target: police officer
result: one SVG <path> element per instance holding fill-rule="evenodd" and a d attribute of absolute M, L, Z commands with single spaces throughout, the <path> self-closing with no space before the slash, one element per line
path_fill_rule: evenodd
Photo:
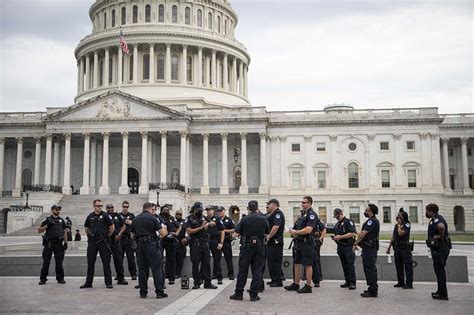
<path fill-rule="evenodd" d="M 43 236 L 43 254 L 42 252 L 43 262 L 41 272 L 39 285 L 43 285 L 46 284 L 51 258 L 54 252 L 55 262 L 55 270 L 57 282 L 65 285 L 63 263 L 65 252 L 67 248 L 67 226 L 65 220 L 60 217 L 61 206 L 53 205 L 51 208 L 51 216 L 48 217 L 43 221 L 38 229 L 38 233 L 46 232 Z"/>
<path fill-rule="evenodd" d="M 100 255 L 103 266 L 105 284 L 107 289 L 112 289 L 112 277 L 110 264 L 111 256 L 111 250 L 109 242 L 110 237 L 114 231 L 114 223 L 108 214 L 102 210 L 103 205 L 100 199 L 93 200 L 94 211 L 89 214 L 86 219 L 84 224 L 86 233 L 88 237 L 87 258 L 88 264 L 86 282 L 79 288 L 83 289 L 92 287 L 95 267 L 95 263 L 97 256 L 97 252 Z"/>
<path fill-rule="evenodd" d="M 114 231 L 110 237 L 110 245 L 112 252 L 112 256 L 117 276 L 117 285 L 128 285 L 128 282 L 124 278 L 123 253 L 121 244 L 121 240 L 123 233 L 126 229 L 124 221 L 122 217 L 118 213 L 114 212 L 114 205 L 109 202 L 106 206 L 107 213 L 108 213 L 114 224 Z"/>
<path fill-rule="evenodd" d="M 225 209 L 223 206 L 219 206 L 218 210 L 218 214 L 222 221 L 224 228 L 224 241 L 222 250 L 226 263 L 228 274 L 229 280 L 234 280 L 233 255 L 232 252 L 232 244 L 233 234 L 235 230 L 235 225 L 232 219 L 225 214 Z"/>
<path fill-rule="evenodd" d="M 192 207 L 193 213 L 186 220 L 185 225 L 187 233 L 190 235 L 190 253 L 192 265 L 192 271 L 194 283 L 193 289 L 199 289 L 203 279 L 204 281 L 204 289 L 217 289 L 217 287 L 211 283 L 210 257 L 209 240 L 209 235 L 207 231 L 209 224 L 203 216 L 203 206 L 201 202 L 195 202 Z M 202 278 L 200 271 L 200 266 L 202 270 Z"/>
<path fill-rule="evenodd" d="M 168 278 L 169 284 L 172 285 L 175 283 L 176 263 L 176 256 L 177 240 L 176 236 L 180 233 L 181 225 L 171 216 L 169 207 L 166 205 L 161 208 L 160 215 L 167 228 L 168 232 L 167 237 L 163 238 L 162 242 L 164 251 L 166 251 L 166 256 L 165 277 Z"/>
<path fill-rule="evenodd" d="M 148 291 L 148 270 L 151 268 L 155 288 L 156 298 L 166 298 L 168 295 L 163 290 L 162 261 L 162 257 L 159 250 L 159 240 L 157 236 L 157 231 L 162 238 L 168 234 L 166 229 L 151 212 L 153 207 L 152 203 L 146 202 L 143 206 L 143 212 L 135 217 L 132 223 L 131 230 L 137 242 L 137 251 L 138 277 L 140 292 L 140 298 L 146 298 Z"/>
<path fill-rule="evenodd" d="M 439 208 L 437 204 L 428 204 L 426 207 L 425 216 L 430 220 L 428 226 L 428 235 L 427 244 L 431 251 L 434 269 L 437 278 L 438 290 L 432 293 L 432 299 L 448 300 L 448 293 L 446 283 L 446 262 L 449 256 L 450 250 L 452 247 L 447 223 L 444 217 L 439 214 Z"/>
<path fill-rule="evenodd" d="M 314 237 L 314 230 L 319 219 L 317 215 L 312 208 L 313 199 L 309 196 L 304 196 L 302 202 L 302 215 L 295 223 L 292 229 L 290 229 L 290 233 L 294 240 L 293 252 L 294 272 L 294 283 L 283 288 L 289 291 L 296 291 L 299 293 L 311 293 L 312 291 L 311 283 L 313 270 L 312 269 L 315 248 Z M 304 287 L 300 289 L 301 269 L 301 265 L 303 265 L 305 269 L 306 283 Z"/>
<path fill-rule="evenodd" d="M 335 208 L 333 213 L 338 222 L 334 225 L 334 235 L 332 238 L 337 244 L 337 253 L 340 259 L 343 270 L 345 283 L 339 286 L 342 288 L 349 288 L 349 290 L 356 290 L 356 276 L 354 263 L 355 259 L 355 253 L 353 250 L 354 239 L 356 235 L 356 228 L 354 223 L 352 220 L 345 217 L 342 210 L 338 208 Z"/>
<path fill-rule="evenodd" d="M 326 232 L 326 227 L 319 217 L 314 230 L 315 248 L 315 253 L 313 261 L 313 277 L 314 287 L 320 287 L 320 282 L 322 279 L 322 272 L 320 256 L 320 250 L 323 243 Z"/>
<path fill-rule="evenodd" d="M 363 267 L 368 289 L 361 294 L 362 297 L 377 297 L 378 293 L 377 274 L 377 269 L 376 265 L 377 257 L 377 252 L 379 248 L 379 238 L 380 224 L 376 216 L 378 213 L 378 207 L 373 204 L 368 204 L 368 207 L 365 209 L 364 216 L 368 218 L 366 222 L 363 224 L 361 232 L 354 244 L 354 250 L 357 250 L 357 246 L 362 247 L 362 253 Z"/>
<path fill-rule="evenodd" d="M 217 216 L 217 206 L 210 206 L 206 208 L 207 214 L 207 219 L 209 223 L 208 231 L 210 238 L 209 244 L 213 260 L 212 277 L 218 280 L 218 284 L 223 284 L 223 279 L 221 263 L 222 254 L 222 250 L 224 242 L 225 233 L 224 230 L 224 226 L 221 220 L 220 216 Z"/>
<path fill-rule="evenodd" d="M 411 250 L 409 245 L 410 231 L 411 228 L 407 213 L 403 211 L 398 213 L 396 219 L 397 223 L 394 227 L 393 234 L 386 253 L 390 256 L 390 250 L 393 246 L 398 283 L 393 287 L 401 287 L 404 289 L 413 289 L 413 263 Z M 406 282 L 405 279 L 405 274 L 406 276 Z"/>
<path fill-rule="evenodd" d="M 175 217 L 176 221 L 180 226 L 180 231 L 176 237 L 178 242 L 176 250 L 176 270 L 175 277 L 176 279 L 181 277 L 182 268 L 183 266 L 186 255 L 188 241 L 186 235 L 186 230 L 184 227 L 183 211 L 179 208 L 175 213 Z"/>
<path fill-rule="evenodd" d="M 265 216 L 257 213 L 258 207 L 258 203 L 255 199 L 248 202 L 248 209 L 250 213 L 238 223 L 235 229 L 235 234 L 241 237 L 241 245 L 239 259 L 239 267 L 235 293 L 229 297 L 233 300 L 242 300 L 244 288 L 247 281 L 248 270 L 251 265 L 252 279 L 249 292 L 250 294 L 250 301 L 257 301 L 261 299 L 258 295 L 262 280 L 262 271 L 265 264 L 265 237 L 270 233 L 269 229 L 268 222 Z"/>
<path fill-rule="evenodd" d="M 267 218 L 270 230 L 268 237 L 267 248 L 266 254 L 269 273 L 271 280 L 268 284 L 271 287 L 282 287 L 283 283 L 282 282 L 284 278 L 282 268 L 283 252 L 284 238 L 283 234 L 285 225 L 285 217 L 283 213 L 279 208 L 280 205 L 278 199 L 272 198 L 267 203 Z"/>
<path fill-rule="evenodd" d="M 135 217 L 133 213 L 129 212 L 130 203 L 127 201 L 122 201 L 122 211 L 120 215 L 124 221 L 125 225 L 125 229 L 122 234 L 121 241 L 122 251 L 122 255 L 126 255 L 127 259 L 127 263 L 128 267 L 132 280 L 137 280 L 137 271 L 135 259 L 134 248 L 134 242 L 132 238 L 130 233 L 131 227 L 132 222 Z"/>

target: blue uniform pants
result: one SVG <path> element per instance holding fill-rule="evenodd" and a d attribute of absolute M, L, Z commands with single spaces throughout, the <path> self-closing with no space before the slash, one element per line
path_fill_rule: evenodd
<path fill-rule="evenodd" d="M 356 276 L 354 263 L 355 261 L 355 254 L 352 248 L 352 246 L 338 245 L 337 248 L 337 253 L 340 259 L 343 270 L 345 281 L 345 283 L 350 284 L 356 284 Z"/>
<path fill-rule="evenodd" d="M 446 284 L 447 280 L 446 275 L 446 271 L 445 269 L 447 260 L 449 256 L 450 250 L 447 245 L 442 244 L 437 248 L 432 250 L 432 257 L 434 269 L 437 279 L 438 288 L 437 292 L 440 296 L 444 297 L 448 297 L 447 285 Z"/>
<path fill-rule="evenodd" d="M 377 269 L 376 265 L 377 257 L 377 250 L 374 248 L 363 248 L 362 253 L 363 267 L 367 285 L 368 285 L 368 289 L 369 293 L 374 294 L 378 294 L 377 273 Z"/>
<path fill-rule="evenodd" d="M 397 275 L 397 279 L 399 284 L 405 284 L 411 286 L 413 282 L 413 265 L 412 254 L 409 248 L 408 247 L 404 248 L 399 248 L 401 249 L 394 248 L 394 257 Z M 404 280 L 406 275 L 406 281 Z"/>
<path fill-rule="evenodd" d="M 250 297 L 256 297 L 261 286 L 263 273 L 263 269 L 265 264 L 265 247 L 263 244 L 253 245 L 248 244 L 241 246 L 239 257 L 239 266 L 235 294 L 242 296 L 247 280 L 249 266 L 251 269 L 252 275 L 252 279 L 250 287 Z"/>
<path fill-rule="evenodd" d="M 148 291 L 148 271 L 151 267 L 155 289 L 155 293 L 163 293 L 162 257 L 158 245 L 158 240 L 150 240 L 146 241 L 137 241 L 137 251 L 138 277 L 140 289 L 140 295 L 147 295 Z"/>

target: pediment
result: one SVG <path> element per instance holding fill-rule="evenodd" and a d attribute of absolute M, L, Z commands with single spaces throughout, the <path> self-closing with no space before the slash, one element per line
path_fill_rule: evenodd
<path fill-rule="evenodd" d="M 139 120 L 162 119 L 167 119 L 184 118 L 188 116 L 168 108 L 131 95 L 118 91 L 111 91 L 98 96 L 76 104 L 52 114 L 48 118 L 49 121 L 66 121 L 123 120 Z"/>

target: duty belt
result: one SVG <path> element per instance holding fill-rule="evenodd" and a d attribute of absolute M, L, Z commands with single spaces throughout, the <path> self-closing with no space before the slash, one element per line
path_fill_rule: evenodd
<path fill-rule="evenodd" d="M 159 239 L 155 236 L 147 235 L 143 236 L 139 236 L 137 237 L 137 241 L 141 242 L 156 241 Z"/>

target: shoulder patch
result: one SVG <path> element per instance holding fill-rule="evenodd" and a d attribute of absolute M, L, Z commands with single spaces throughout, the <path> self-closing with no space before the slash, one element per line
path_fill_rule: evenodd
<path fill-rule="evenodd" d="M 353 221 L 349 221 L 352 226 L 354 225 Z"/>
<path fill-rule="evenodd" d="M 372 225 L 372 220 L 368 220 L 367 223 L 368 226 Z"/>
<path fill-rule="evenodd" d="M 408 229 L 410 227 L 410 223 L 406 223 L 405 225 Z"/>
<path fill-rule="evenodd" d="M 101 215 L 99 217 L 101 220 L 103 216 Z"/>
<path fill-rule="evenodd" d="M 434 223 L 436 223 L 440 221 L 438 220 L 440 219 L 436 218 L 434 219 Z"/>
<path fill-rule="evenodd" d="M 316 219 L 315 218 L 315 215 L 312 215 L 311 213 L 310 218 L 312 220 Z"/>
<path fill-rule="evenodd" d="M 280 219 L 281 215 L 280 217 L 280 214 L 277 214 L 274 216 L 278 219 Z"/>
<path fill-rule="evenodd" d="M 223 221 L 227 223 L 228 221 L 228 219 L 226 219 Z"/>
<path fill-rule="evenodd" d="M 188 222 L 188 218 L 186 218 L 184 222 L 187 223 Z"/>

